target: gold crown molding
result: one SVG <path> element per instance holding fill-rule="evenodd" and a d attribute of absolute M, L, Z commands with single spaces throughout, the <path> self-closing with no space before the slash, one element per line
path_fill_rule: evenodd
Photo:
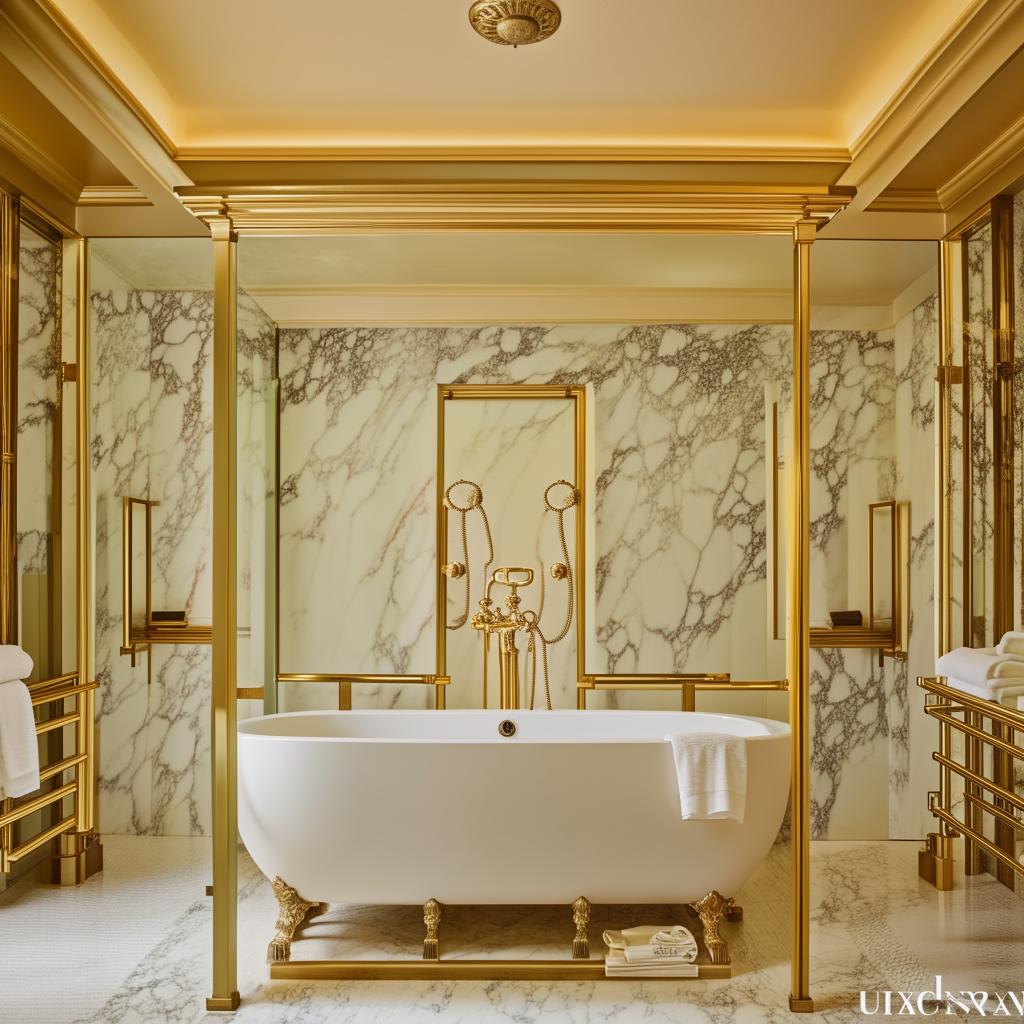
<path fill-rule="evenodd" d="M 996 177 L 1006 168 L 1010 166 L 1024 154 L 1024 114 L 996 139 L 939 188 L 938 196 L 944 209 L 949 209 L 960 204 L 972 194 Z M 1005 184 L 998 184 L 992 190 L 993 195 L 1002 190 Z"/>
<path fill-rule="evenodd" d="M 34 0 L 35 5 L 52 22 L 54 27 L 74 49 L 77 54 L 122 101 L 163 149 L 165 153 L 173 159 L 175 155 L 175 146 L 170 137 L 146 108 L 73 24 L 51 0 Z"/>
<path fill-rule="evenodd" d="M 28 168 L 40 176 L 62 196 L 72 202 L 76 202 L 82 190 L 82 184 L 75 176 L 16 127 L 0 115 L 0 145 L 7 149 Z"/>
<path fill-rule="evenodd" d="M 1024 0 L 975 0 L 920 62 L 886 104 L 851 145 L 852 162 L 838 183 L 857 186 L 858 196 L 850 212 L 865 210 L 921 149 L 934 137 L 961 106 L 1014 54 L 1024 33 Z"/>
<path fill-rule="evenodd" d="M 810 218 L 826 221 L 852 201 L 854 190 L 827 186 L 808 187 L 632 182 L 517 182 L 499 183 L 407 183 L 213 191 L 186 187 L 176 190 L 184 206 L 203 221 L 226 217 L 237 231 L 250 234 L 316 233 L 423 230 L 450 231 L 475 230 L 672 231 L 766 233 L 790 233 L 798 221 Z"/>
<path fill-rule="evenodd" d="M 848 148 L 835 146 L 757 145 L 704 145 L 670 142 L 641 144 L 624 140 L 620 143 L 416 144 L 277 146 L 271 145 L 225 146 L 184 145 L 176 148 L 175 157 L 183 163 L 310 162 L 354 163 L 487 162 L 575 163 L 584 162 L 613 163 L 748 163 L 847 164 L 852 157 Z"/>
<path fill-rule="evenodd" d="M 943 213 L 943 206 L 937 192 L 929 189 L 885 189 L 867 208 L 869 212 L 906 212 Z"/>
<path fill-rule="evenodd" d="M 117 186 L 86 186 L 82 188 L 78 200 L 78 205 L 95 207 L 122 206 L 152 206 L 151 201 L 141 190 L 133 186 L 115 185 Z"/>

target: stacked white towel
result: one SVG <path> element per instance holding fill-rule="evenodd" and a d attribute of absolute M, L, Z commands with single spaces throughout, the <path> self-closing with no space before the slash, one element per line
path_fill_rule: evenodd
<path fill-rule="evenodd" d="M 940 657 L 936 663 L 936 674 L 946 677 L 950 686 L 984 699 L 999 701 L 1024 694 L 1024 633 L 1007 633 L 995 648 L 958 648 Z"/>
<path fill-rule="evenodd" d="M 12 645 L 0 645 L 0 797 L 19 797 L 38 789 L 40 784 L 37 735 L 30 694 L 22 679 L 30 677 L 33 667 L 32 659 L 19 647 Z"/>
<path fill-rule="evenodd" d="M 605 976 L 662 977 L 697 977 L 698 969 L 696 963 L 698 948 L 692 933 L 680 925 L 670 926 L 641 926 L 615 931 L 605 931 L 603 937 L 608 949 L 605 964 Z"/>
<path fill-rule="evenodd" d="M 670 735 L 665 738 L 671 743 L 676 772 L 680 803 L 681 819 L 686 820 L 733 819 L 741 823 L 744 819 L 747 783 L 747 750 L 745 737 L 732 734 L 696 732 Z"/>

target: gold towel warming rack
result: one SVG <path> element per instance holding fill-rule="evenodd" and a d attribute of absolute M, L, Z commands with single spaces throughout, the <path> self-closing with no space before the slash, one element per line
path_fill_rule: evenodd
<path fill-rule="evenodd" d="M 53 762 L 40 767 L 40 792 L 18 800 L 5 799 L 0 806 L 0 873 L 8 873 L 19 862 L 54 839 L 68 835 L 74 841 L 79 809 L 86 798 L 85 788 L 89 785 L 88 753 L 82 749 L 78 741 L 86 709 L 83 695 L 97 689 L 98 682 L 80 682 L 78 672 L 73 672 L 48 680 L 28 684 L 33 708 L 44 708 L 44 716 L 36 725 L 36 734 L 40 736 L 70 727 L 75 738 L 72 752 Z M 60 855 L 54 862 L 51 881 L 63 885 L 75 885 L 102 868 L 102 849 L 94 834 L 82 849 L 72 842 L 65 846 L 62 840 Z M 23 834 L 37 823 L 40 830 L 30 837 Z M 68 700 L 74 700 L 74 710 L 67 711 Z M 38 822 L 25 821 L 32 816 L 38 816 Z"/>

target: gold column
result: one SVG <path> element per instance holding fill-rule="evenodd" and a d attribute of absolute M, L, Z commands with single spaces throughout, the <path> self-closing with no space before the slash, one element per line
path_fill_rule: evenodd
<path fill-rule="evenodd" d="M 17 357 L 19 244 L 19 201 L 14 197 L 0 190 L 0 454 L 0 579 L 0 643 L 17 643 L 16 512 Z"/>
<path fill-rule="evenodd" d="M 787 657 L 792 743 L 792 793 L 793 927 L 791 961 L 792 975 L 789 1005 L 792 1012 L 812 1012 L 814 1007 L 809 984 L 810 927 L 809 844 L 810 819 L 809 752 L 809 583 L 810 555 L 809 538 L 810 516 L 809 488 L 810 478 L 810 252 L 818 230 L 815 220 L 801 220 L 794 227 L 794 267 L 793 376 L 792 397 L 793 411 L 791 495 L 788 517 L 789 544 Z"/>
<path fill-rule="evenodd" d="M 991 205 L 992 264 L 993 392 L 994 589 L 993 637 L 998 640 L 1005 632 L 1014 628 L 1014 512 L 1014 403 L 1013 382 L 1015 362 L 1014 341 L 1014 306 L 1013 197 L 1003 195 L 993 198 Z M 1011 756 L 1003 750 L 993 750 L 994 781 L 1005 789 L 1013 786 L 1013 768 Z M 995 844 L 1016 860 L 1014 828 L 997 818 L 995 822 Z M 996 868 L 998 880 L 1012 889 L 1015 885 L 1015 873 L 1000 860 Z M 1004 725 L 993 722 L 993 734 L 1000 738 L 1008 739 Z M 998 798 L 995 803 L 1005 811 L 1011 809 Z"/>
<path fill-rule="evenodd" d="M 960 243 L 947 239 L 940 242 L 939 329 L 935 398 L 938 440 L 936 455 L 936 507 L 937 539 L 935 554 L 935 574 L 937 590 L 935 606 L 935 654 L 937 658 L 952 649 L 952 510 L 951 439 L 953 364 L 953 348 L 952 344 L 953 316 L 952 303 L 953 291 L 954 246 Z"/>
<path fill-rule="evenodd" d="M 236 435 L 236 302 L 236 237 L 228 218 L 218 216 L 210 219 L 214 259 L 213 410 L 213 560 L 212 685 L 213 881 L 213 950 L 212 993 L 205 1003 L 209 1011 L 235 1010 L 240 1002 L 237 984 L 237 767 L 236 636 L 237 632 L 236 581 L 236 500 L 237 496 Z"/>
<path fill-rule="evenodd" d="M 577 503 L 575 507 L 576 575 L 575 581 L 577 682 L 581 681 L 586 674 L 587 614 L 586 603 L 586 544 L 587 500 L 586 456 L 587 421 L 585 389 L 580 389 L 574 396 L 574 469 L 577 494 Z"/>
<path fill-rule="evenodd" d="M 436 525 L 435 610 L 436 619 L 435 626 L 435 671 L 438 676 L 447 675 L 446 649 L 447 629 L 447 578 L 441 567 L 447 562 L 447 507 L 445 503 L 445 389 L 439 384 L 437 390 L 436 431 L 436 461 L 435 504 Z"/>

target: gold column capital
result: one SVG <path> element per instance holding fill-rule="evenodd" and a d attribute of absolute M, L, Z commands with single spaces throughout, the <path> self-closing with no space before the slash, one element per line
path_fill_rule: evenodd
<path fill-rule="evenodd" d="M 795 244 L 808 244 L 813 243 L 816 239 L 818 230 L 822 223 L 821 219 L 808 217 L 795 222 L 793 230 L 793 239 Z"/>

